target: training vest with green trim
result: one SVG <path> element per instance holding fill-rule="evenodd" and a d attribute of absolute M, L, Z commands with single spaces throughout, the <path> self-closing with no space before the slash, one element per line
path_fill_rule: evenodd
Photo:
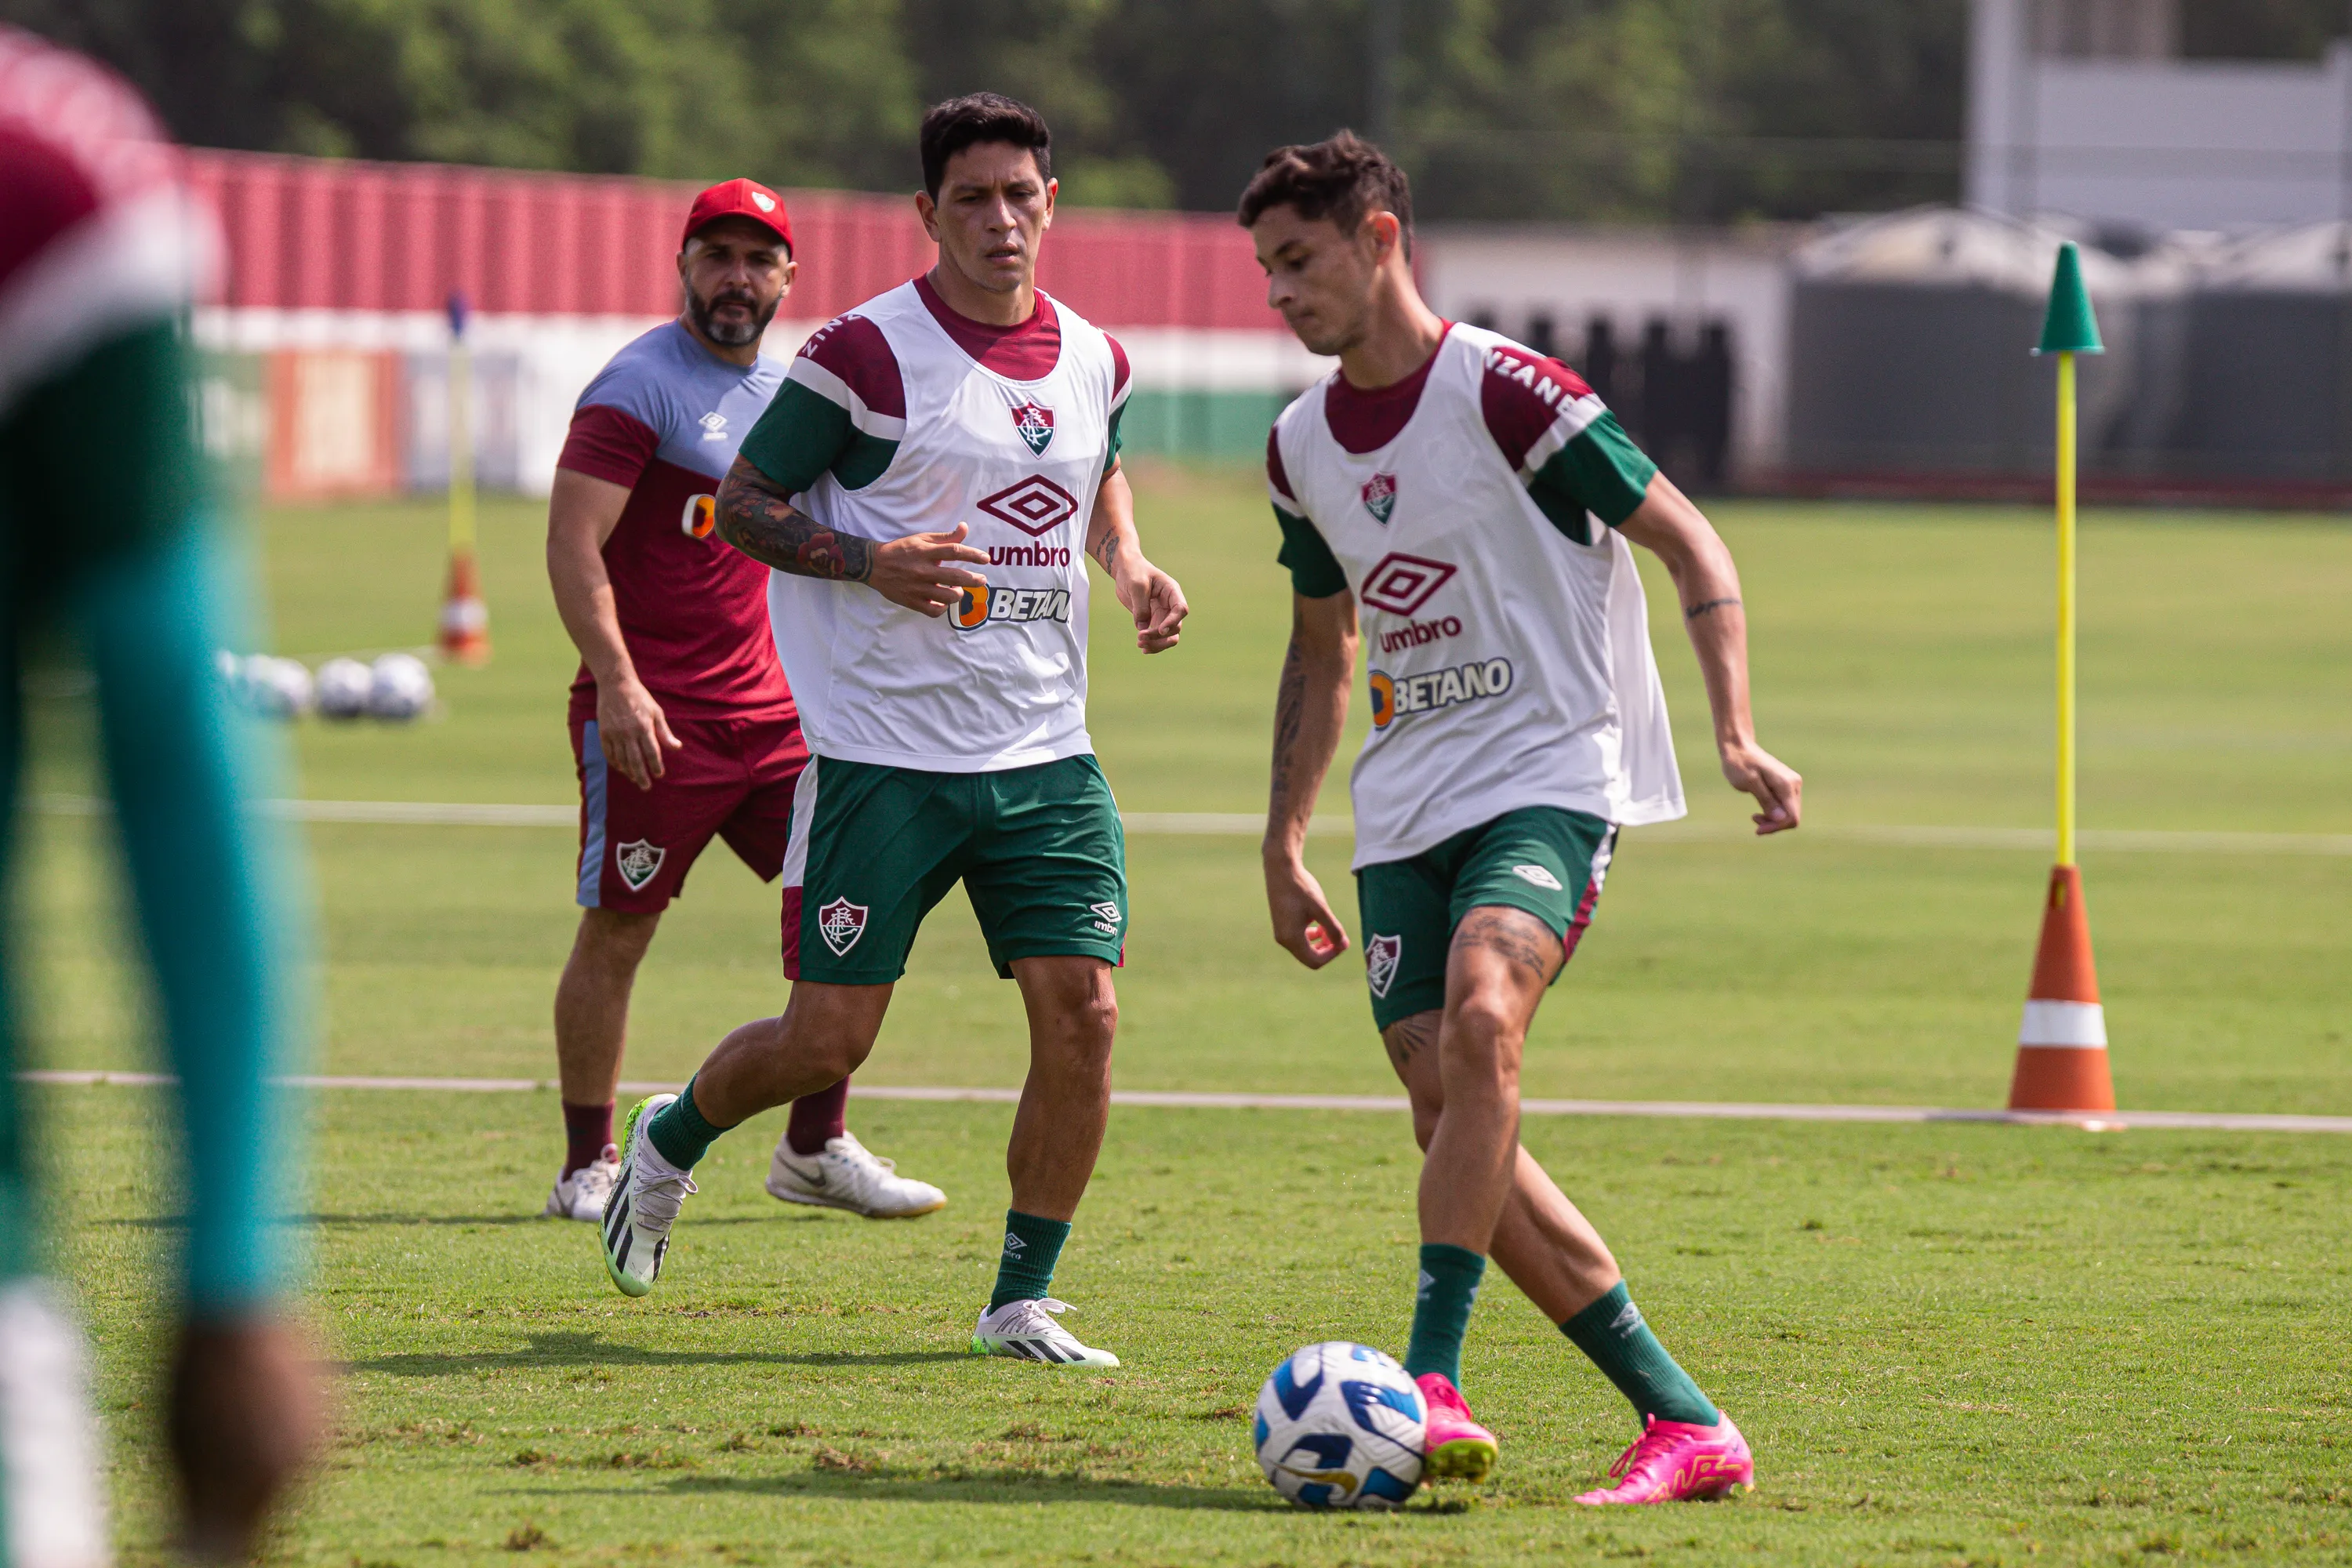
<path fill-rule="evenodd" d="M 1033 321 L 1007 332 L 956 318 L 917 280 L 887 292 L 819 331 L 793 363 L 782 388 L 744 445 L 741 454 L 794 496 L 793 504 L 825 527 L 877 542 L 969 524 L 969 543 L 988 552 L 987 585 L 937 619 L 900 608 L 865 586 L 772 572 L 768 590 L 771 624 L 811 752 L 820 756 L 937 772 L 998 772 L 1091 752 L 1085 711 L 1087 586 L 1083 549 L 1097 489 L 1117 449 L 1117 420 L 1129 391 L 1125 356 L 1106 333 L 1042 294 Z"/>
<path fill-rule="evenodd" d="M 1409 858 L 1512 810 L 1549 805 L 1632 826 L 1680 818 L 1685 810 L 1633 552 L 1615 528 L 1638 507 L 1654 468 L 1573 371 L 1495 332 L 1454 323 L 1423 369 L 1392 387 L 1361 394 L 1334 374 L 1299 396 L 1278 417 L 1268 442 L 1269 486 L 1297 590 L 1310 598 L 1352 590 L 1358 602 L 1373 724 L 1350 775 L 1358 867 Z"/>

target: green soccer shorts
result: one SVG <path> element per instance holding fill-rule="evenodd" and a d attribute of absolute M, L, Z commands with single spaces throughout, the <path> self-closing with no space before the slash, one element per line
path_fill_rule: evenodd
<path fill-rule="evenodd" d="M 1376 1026 L 1382 1030 L 1409 1016 L 1444 1008 L 1447 959 L 1454 932 L 1470 908 L 1499 905 L 1525 910 L 1544 921 L 1563 944 L 1562 973 L 1592 915 L 1612 858 L 1618 829 L 1595 815 L 1553 807 L 1529 807 L 1510 812 L 1405 859 L 1366 865 L 1357 876 L 1368 983 Z"/>
<path fill-rule="evenodd" d="M 997 773 L 942 773 L 813 756 L 799 781 L 782 875 L 782 955 L 787 977 L 838 984 L 889 984 L 899 978 L 922 919 L 960 879 L 963 883 L 1000 977 L 1011 978 L 1011 963 L 1024 957 L 1079 955 L 1122 963 L 1128 900 L 1122 830 L 1112 793 L 1093 755 L 1082 755 Z"/>

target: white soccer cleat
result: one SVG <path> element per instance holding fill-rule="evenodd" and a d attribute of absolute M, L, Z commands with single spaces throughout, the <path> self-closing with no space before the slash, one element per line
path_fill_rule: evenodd
<path fill-rule="evenodd" d="M 674 1169 L 650 1143 L 647 1133 L 653 1115 L 677 1097 L 663 1093 L 640 1101 L 630 1110 L 621 1142 L 622 1158 L 602 1217 L 601 1244 L 609 1276 L 624 1295 L 644 1297 L 656 1281 L 673 1227 L 685 1196 L 698 1190 L 688 1173 Z"/>
<path fill-rule="evenodd" d="M 543 1208 L 541 1216 L 595 1222 L 602 1219 L 621 1169 L 617 1146 L 607 1144 L 600 1158 L 567 1174 L 560 1174 Z"/>
<path fill-rule="evenodd" d="M 770 1194 L 784 1202 L 843 1209 L 871 1218 L 914 1217 L 946 1206 L 946 1194 L 937 1186 L 896 1174 L 895 1161 L 870 1153 L 852 1133 L 829 1139 L 821 1153 L 808 1157 L 792 1151 L 788 1137 L 778 1141 L 765 1185 Z"/>
<path fill-rule="evenodd" d="M 971 1345 L 972 1353 L 1013 1357 L 1048 1364 L 1089 1367 L 1118 1367 L 1120 1363 L 1115 1353 L 1085 1346 L 1052 1316 L 1072 1310 L 1067 1303 L 1051 1298 L 1017 1300 L 980 1316 Z"/>

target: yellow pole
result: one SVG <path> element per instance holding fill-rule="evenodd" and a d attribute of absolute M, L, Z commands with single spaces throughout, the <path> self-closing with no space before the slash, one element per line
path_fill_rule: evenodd
<path fill-rule="evenodd" d="M 474 455 L 472 446 L 470 351 L 461 337 L 452 343 L 448 370 L 449 456 L 449 541 L 452 556 L 471 556 L 476 543 Z"/>
<path fill-rule="evenodd" d="M 2076 748 L 2075 718 L 2076 574 L 2076 355 L 2072 352 L 2060 353 L 2057 370 L 2056 502 L 2058 543 L 2057 667 L 2057 864 L 2067 867 L 2075 864 Z"/>
<path fill-rule="evenodd" d="M 449 306 L 452 338 L 448 367 L 447 400 L 449 419 L 448 451 L 449 572 L 438 631 L 438 644 L 446 657 L 478 665 L 489 658 L 487 608 L 481 597 L 475 558 L 477 538 L 470 353 L 464 337 L 467 311 L 463 296 L 452 294 Z"/>

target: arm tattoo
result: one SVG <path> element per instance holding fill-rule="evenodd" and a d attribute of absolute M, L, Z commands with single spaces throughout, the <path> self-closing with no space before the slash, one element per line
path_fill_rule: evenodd
<path fill-rule="evenodd" d="M 826 580 L 864 582 L 871 575 L 873 546 L 869 541 L 825 528 L 793 508 L 764 475 L 740 458 L 719 489 L 714 520 L 718 532 L 733 547 L 777 571 Z"/>
<path fill-rule="evenodd" d="M 1686 620 L 1694 620 L 1704 615 L 1722 607 L 1741 605 L 1741 600 L 1737 597 L 1720 597 L 1688 607 L 1685 612 Z"/>
<path fill-rule="evenodd" d="M 1482 947 L 1527 968 L 1538 977 L 1548 979 L 1565 960 L 1561 943 L 1536 916 L 1513 908 L 1483 905 L 1467 912 L 1454 935 L 1454 947 Z"/>
<path fill-rule="evenodd" d="M 1106 573 L 1116 574 L 1116 565 L 1120 551 L 1119 535 L 1116 528 L 1107 530 L 1104 537 L 1093 552 Z"/>
<path fill-rule="evenodd" d="M 1306 684 L 1304 661 L 1297 637 L 1295 634 L 1287 648 L 1278 684 L 1272 768 L 1271 809 L 1279 811 L 1288 796 L 1293 753 L 1303 727 Z"/>

